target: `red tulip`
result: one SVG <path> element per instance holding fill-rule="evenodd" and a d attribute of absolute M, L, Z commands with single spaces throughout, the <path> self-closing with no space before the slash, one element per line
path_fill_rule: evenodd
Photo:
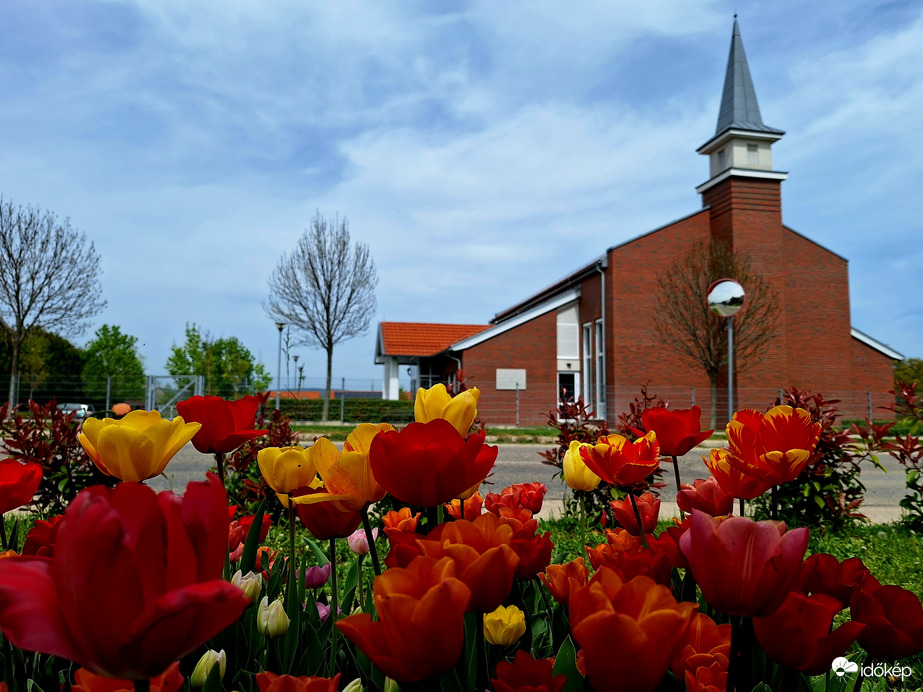
<path fill-rule="evenodd" d="M 654 432 L 650 432 L 634 442 L 630 442 L 623 436 L 614 434 L 600 437 L 594 445 L 580 448 L 581 456 L 589 469 L 609 484 L 621 487 L 629 487 L 643 480 L 659 467 L 659 446 Z"/>
<path fill-rule="evenodd" d="M 843 655 L 866 626 L 856 621 L 845 623 L 831 631 L 833 620 L 843 607 L 837 599 L 823 594 L 808 596 L 795 592 L 790 592 L 781 606 L 770 615 L 753 619 L 754 630 L 763 649 L 770 658 L 786 666 L 803 672 L 808 675 L 818 675 L 830 670 L 834 659 Z"/>
<path fill-rule="evenodd" d="M 464 644 L 464 616 L 471 594 L 470 589 L 456 577 L 456 564 L 449 558 L 437 560 L 419 556 L 406 568 L 389 568 L 373 582 L 374 599 L 379 618 L 376 622 L 366 613 L 349 616 L 335 623 L 341 632 L 361 650 L 382 673 L 400 682 L 416 682 L 444 672 L 454 666 L 462 652 Z"/>
<path fill-rule="evenodd" d="M 498 447 L 484 445 L 485 433 L 472 434 L 466 439 L 446 420 L 438 418 L 426 423 L 412 423 L 400 431 L 381 432 L 372 440 L 369 460 L 374 476 L 385 490 L 400 501 L 416 506 L 434 506 L 448 502 L 464 493 L 486 478 L 496 460 Z"/>
<path fill-rule="evenodd" d="M 736 466 L 731 463 L 732 453 L 725 449 L 711 449 L 708 457 L 703 456 L 703 460 L 722 490 L 735 498 L 746 500 L 751 500 L 761 495 L 772 487 L 772 483 L 765 483 L 760 479 L 744 473 Z"/>
<path fill-rule="evenodd" d="M 9 458 L 0 461 L 0 515 L 31 502 L 42 480 L 42 468 L 39 464 L 32 462 L 22 463 L 15 459 Z"/>
<path fill-rule="evenodd" d="M 803 594 L 824 594 L 834 597 L 842 604 L 841 609 L 850 604 L 852 595 L 856 589 L 873 590 L 882 586 L 858 557 L 847 558 L 841 563 L 834 556 L 823 553 L 815 553 L 808 557 L 801 566 L 797 586 Z"/>
<path fill-rule="evenodd" d="M 413 514 L 409 507 L 403 507 L 399 510 L 392 510 L 386 513 L 381 519 L 387 534 L 389 529 L 395 531 L 415 531 L 418 524 L 421 512 Z"/>
<path fill-rule="evenodd" d="M 703 613 L 697 613 L 693 619 L 676 656 L 671 663 L 671 669 L 678 679 L 685 679 L 687 671 L 694 673 L 698 669 L 703 667 L 707 668 L 717 661 L 727 672 L 731 645 L 731 627 L 729 623 L 719 625 L 707 615 Z"/>
<path fill-rule="evenodd" d="M 550 538 L 550 530 L 542 534 L 537 534 L 538 520 L 532 519 L 523 522 L 513 518 L 501 517 L 501 521 L 513 528 L 513 535 L 510 546 L 520 559 L 516 568 L 515 577 L 521 580 L 527 580 L 535 577 L 546 569 L 551 561 L 554 546 Z"/>
<path fill-rule="evenodd" d="M 642 545 L 639 538 L 630 534 L 625 530 L 606 530 L 607 543 L 599 545 L 595 548 L 585 547 L 592 566 L 597 570 L 605 566 L 610 568 L 626 581 L 638 576 L 646 576 L 660 584 L 667 585 L 671 583 L 672 568 L 678 565 L 679 551 L 673 538 L 665 532 L 657 537 L 648 537 L 648 548 Z"/>
<path fill-rule="evenodd" d="M 668 588 L 642 576 L 624 583 L 611 569 L 603 568 L 598 571 L 586 586 L 572 593 L 570 603 L 570 622 L 572 635 L 583 650 L 587 677 L 594 689 L 620 689 L 635 692 L 651 692 L 657 688 L 682 643 L 697 606 L 691 603 L 677 603 Z"/>
<path fill-rule="evenodd" d="M 642 413 L 642 423 L 647 431 L 654 431 L 660 446 L 660 454 L 667 456 L 682 456 L 713 434 L 713 430 L 701 431 L 700 427 L 701 409 L 697 406 L 693 406 L 689 409 L 668 409 L 664 407 L 653 407 L 645 409 Z"/>
<path fill-rule="evenodd" d="M 859 644 L 878 661 L 896 661 L 923 651 L 923 608 L 918 597 L 912 592 L 897 586 L 887 585 L 871 591 L 860 589 L 853 592 L 850 608 L 852 620 L 866 624 L 865 628 L 858 638 Z"/>
<path fill-rule="evenodd" d="M 497 664 L 496 671 L 496 678 L 491 680 L 495 692 L 561 692 L 568 681 L 563 674 L 553 674 L 554 659 L 534 659 L 531 654 L 523 650 L 518 650 L 515 655 L 512 662 L 502 661 Z"/>
<path fill-rule="evenodd" d="M 529 514 L 520 520 L 525 521 L 541 511 L 544 497 L 547 489 L 545 484 L 539 482 L 515 484 L 503 489 L 500 494 L 490 493 L 485 497 L 484 506 L 486 510 L 500 517 L 506 509 L 508 515 L 517 516 L 517 510 L 525 510 Z"/>
<path fill-rule="evenodd" d="M 807 528 L 802 528 L 786 531 L 785 523 L 769 521 L 757 522 L 744 517 L 733 516 L 722 519 L 717 519 L 693 509 L 688 530 L 679 539 L 679 546 L 687 561 L 707 603 L 719 611 L 733 615 L 769 615 L 781 605 L 797 578 L 809 538 Z"/>
<path fill-rule="evenodd" d="M 482 508 L 484 500 L 479 492 L 475 492 L 469 497 L 463 500 L 459 498 L 455 498 L 451 502 L 444 505 L 449 515 L 454 519 L 462 519 L 473 520 L 482 513 Z"/>
<path fill-rule="evenodd" d="M 95 674 L 84 668 L 80 668 L 75 673 L 75 683 L 71 688 L 71 692 L 134 692 L 135 688 L 134 681 L 129 679 L 119 679 Z M 184 679 L 179 669 L 179 662 L 174 662 L 164 673 L 150 680 L 150 692 L 178 692 L 183 689 Z"/>
<path fill-rule="evenodd" d="M 685 686 L 686 692 L 725 692 L 727 688 L 728 668 L 727 661 L 716 660 L 711 665 L 696 668 L 694 672 L 687 670 L 685 674 Z"/>
<path fill-rule="evenodd" d="M 643 530 L 645 534 L 652 534 L 656 527 L 661 501 L 659 497 L 650 492 L 646 492 L 636 498 L 638 511 L 641 516 Z M 627 496 L 621 500 L 614 500 L 609 503 L 618 524 L 632 535 L 641 536 L 631 499 Z"/>
<path fill-rule="evenodd" d="M 57 515 L 49 520 L 37 520 L 26 536 L 25 542 L 23 546 L 22 555 L 27 556 L 34 556 L 51 557 L 54 552 L 54 548 L 64 515 Z"/>
<path fill-rule="evenodd" d="M 332 678 L 280 675 L 270 672 L 257 673 L 255 677 L 259 692 L 338 692 L 340 673 Z"/>
<path fill-rule="evenodd" d="M 690 513 L 694 508 L 713 516 L 720 516 L 730 514 L 733 510 L 734 495 L 730 494 L 719 484 L 713 475 L 706 479 L 696 479 L 693 484 L 683 483 L 676 497 L 677 506 L 684 512 Z"/>
<path fill-rule="evenodd" d="M 182 499 L 170 492 L 157 493 L 142 484 L 125 482 L 112 489 L 96 485 L 79 493 L 71 503 L 60 526 L 53 557 L 18 557 L 7 560 L 0 571 L 0 630 L 19 648 L 64 657 L 100 674 L 131 679 L 150 678 L 163 672 L 168 666 L 226 628 L 242 614 L 250 602 L 240 589 L 221 579 L 227 545 L 227 497 L 217 476 L 210 473 L 207 482 L 189 484 Z"/>
<path fill-rule="evenodd" d="M 268 430 L 253 430 L 255 417 L 259 407 L 259 398 L 255 396 L 245 396 L 232 402 L 216 396 L 194 396 L 176 404 L 178 414 L 187 422 L 200 422 L 202 426 L 192 439 L 194 447 L 201 453 L 228 453 L 238 448 L 245 442 L 266 434 Z"/>
<path fill-rule="evenodd" d="M 362 522 L 361 510 L 344 511 L 337 507 L 337 502 L 324 502 L 312 504 L 302 504 L 295 501 L 293 505 L 301 523 L 309 530 L 316 540 L 322 541 L 334 538 L 345 538 L 354 532 Z M 293 498 L 325 492 L 323 489 L 312 490 L 307 488 L 296 489 L 292 494 Z"/>

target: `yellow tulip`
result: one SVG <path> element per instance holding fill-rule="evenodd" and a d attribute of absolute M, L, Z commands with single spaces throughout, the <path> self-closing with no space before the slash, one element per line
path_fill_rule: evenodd
<path fill-rule="evenodd" d="M 454 397 L 450 395 L 443 384 L 438 384 L 428 389 L 421 388 L 417 390 L 414 409 L 415 422 L 426 423 L 438 418 L 444 419 L 451 423 L 463 437 L 467 435 L 477 415 L 477 405 L 480 394 L 478 388 L 472 388 L 462 392 Z"/>
<path fill-rule="evenodd" d="M 590 491 L 595 490 L 600 482 L 600 477 L 587 467 L 580 453 L 581 447 L 593 447 L 589 444 L 572 441 L 563 458 L 563 472 L 565 481 L 568 486 L 575 490 Z"/>
<path fill-rule="evenodd" d="M 525 613 L 513 604 L 507 607 L 501 605 L 495 610 L 484 615 L 484 637 L 490 644 L 509 646 L 523 636 L 526 630 Z"/>
<path fill-rule="evenodd" d="M 159 412 L 137 410 L 127 414 L 119 420 L 89 418 L 85 420 L 79 440 L 89 456 L 102 472 L 125 481 L 142 481 L 161 474 L 169 461 L 201 428 L 201 423 L 186 423 L 180 415 L 168 421 L 162 418 Z"/>
<path fill-rule="evenodd" d="M 369 463 L 368 452 L 373 438 L 380 432 L 395 429 L 388 424 L 361 424 L 347 438 L 342 452 L 326 438 L 321 438 L 316 441 L 312 448 L 314 462 L 326 492 L 293 498 L 295 504 L 313 504 L 332 500 L 341 511 L 350 512 L 362 509 L 368 505 L 382 499 L 386 492 L 374 477 Z"/>
<path fill-rule="evenodd" d="M 288 495 L 295 489 L 306 486 L 317 487 L 315 483 L 317 472 L 311 448 L 303 448 L 299 446 L 293 447 L 268 447 L 259 451 L 257 457 L 258 465 L 265 481 L 276 493 L 283 506 L 289 507 Z"/>

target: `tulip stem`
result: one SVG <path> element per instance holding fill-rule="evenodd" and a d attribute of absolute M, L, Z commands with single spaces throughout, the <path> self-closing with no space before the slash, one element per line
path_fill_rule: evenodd
<path fill-rule="evenodd" d="M 864 681 L 864 675 L 863 670 L 867 667 L 871 667 L 873 664 L 873 656 L 870 654 L 868 654 L 863 665 L 860 666 L 856 682 L 853 688 L 853 692 L 860 692 Z"/>
<path fill-rule="evenodd" d="M 0 546 L 4 552 L 9 549 L 8 544 L 8 539 L 5 524 L 5 517 L 4 513 L 0 513 Z"/>
<path fill-rule="evenodd" d="M 150 681 L 147 677 L 143 679 L 138 679 L 134 680 L 134 686 L 135 692 L 149 692 L 150 688 Z"/>
<path fill-rule="evenodd" d="M 579 496 L 580 518 L 580 544 L 582 550 L 585 545 L 586 521 L 585 499 L 582 494 Z"/>
<path fill-rule="evenodd" d="M 778 485 L 773 485 L 771 489 L 771 518 L 774 520 L 778 520 L 778 510 L 777 491 Z"/>
<path fill-rule="evenodd" d="M 650 547 L 646 537 L 641 516 L 633 493 L 629 492 L 629 496 L 634 512 L 638 527 L 640 539 L 643 546 L 646 548 Z"/>
<path fill-rule="evenodd" d="M 679 469 L 678 464 L 678 459 L 676 455 L 671 455 L 673 465 L 674 469 L 676 489 L 677 493 L 679 493 L 681 489 L 681 485 Z"/>
<path fill-rule="evenodd" d="M 330 677 L 334 676 L 336 672 L 337 644 L 337 636 L 338 632 L 336 624 L 338 610 L 337 577 L 337 563 L 335 538 L 329 538 L 329 552 L 331 568 L 331 600 L 330 609 L 328 617 L 332 618 L 331 622 L 330 639 L 331 643 L 330 666 Z"/>
<path fill-rule="evenodd" d="M 381 576 L 381 567 L 370 521 L 368 515 L 368 507 L 363 507 L 360 511 L 364 530 L 366 535 L 373 566 L 373 570 L 376 576 Z"/>
<path fill-rule="evenodd" d="M 745 501 L 743 498 L 739 498 L 739 513 L 741 517 L 745 516 Z"/>
<path fill-rule="evenodd" d="M 224 452 L 216 452 L 214 455 L 216 460 L 218 476 L 221 482 L 222 486 L 225 486 L 224 459 Z"/>

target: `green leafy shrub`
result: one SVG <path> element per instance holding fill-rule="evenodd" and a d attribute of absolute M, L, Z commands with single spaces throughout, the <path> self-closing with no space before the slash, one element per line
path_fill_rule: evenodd
<path fill-rule="evenodd" d="M 368 422 L 372 423 L 389 422 L 396 425 L 414 421 L 414 402 L 406 400 L 365 399 L 355 398 L 342 399 L 344 421 L 356 423 Z M 322 417 L 323 400 L 319 399 L 281 399 L 280 404 L 281 411 L 295 420 L 319 421 Z M 335 420 L 339 418 L 341 401 L 331 401 L 330 418 Z"/>

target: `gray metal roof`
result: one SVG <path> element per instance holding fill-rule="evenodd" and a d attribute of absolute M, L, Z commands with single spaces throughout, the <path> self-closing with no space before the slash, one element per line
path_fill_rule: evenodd
<path fill-rule="evenodd" d="M 781 130 L 774 129 L 763 124 L 737 21 L 735 16 L 732 38 L 727 67 L 721 104 L 716 129 L 716 135 L 730 129 L 737 129 L 784 134 Z"/>

